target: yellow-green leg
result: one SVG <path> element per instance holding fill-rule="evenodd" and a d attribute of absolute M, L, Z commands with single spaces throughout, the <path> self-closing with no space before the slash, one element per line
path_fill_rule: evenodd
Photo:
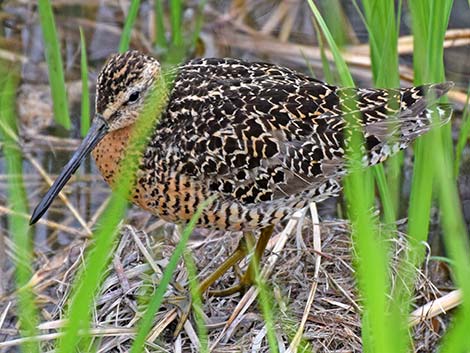
<path fill-rule="evenodd" d="M 244 275 L 240 279 L 240 283 L 224 290 L 216 291 L 209 291 L 209 295 L 218 296 L 227 296 L 237 292 L 242 292 L 252 285 L 259 267 L 260 260 L 263 254 L 269 240 L 273 232 L 273 226 L 262 229 L 260 237 L 256 245 L 253 256 Z M 234 253 L 229 256 L 215 271 L 201 282 L 199 286 L 199 293 L 202 294 L 229 269 L 237 265 L 253 248 L 255 242 L 255 238 L 251 232 L 247 232 L 240 241 L 237 248 Z M 173 303 L 180 308 L 181 316 L 174 333 L 175 338 L 181 331 L 183 326 L 189 315 L 191 307 L 191 298 L 180 298 Z"/>
<path fill-rule="evenodd" d="M 200 295 L 206 291 L 209 287 L 228 271 L 232 267 L 236 266 L 242 259 L 246 257 L 249 252 L 249 249 L 252 249 L 255 242 L 255 238 L 251 232 L 247 232 L 243 236 L 238 245 L 236 250 L 213 272 L 199 284 L 198 291 Z M 173 297 L 172 303 L 178 307 L 181 315 L 174 332 L 174 338 L 180 333 L 183 328 L 183 326 L 189 316 L 192 304 L 192 300 L 190 296 L 188 297 Z"/>
<path fill-rule="evenodd" d="M 215 271 L 202 281 L 199 285 L 199 293 L 203 293 L 216 281 L 227 272 L 230 268 L 234 266 L 244 258 L 245 258 L 249 251 L 252 247 L 255 241 L 252 233 L 248 231 L 240 241 L 237 248 Z"/>
<path fill-rule="evenodd" d="M 264 251 L 271 236 L 273 232 L 274 227 L 272 225 L 261 230 L 260 238 L 256 244 L 256 247 L 252 258 L 245 273 L 238 284 L 226 289 L 217 291 L 209 291 L 209 295 L 216 296 L 228 296 L 235 293 L 244 291 L 251 286 L 252 286 L 256 277 L 256 273 L 259 269 L 260 260 L 263 255 Z"/>

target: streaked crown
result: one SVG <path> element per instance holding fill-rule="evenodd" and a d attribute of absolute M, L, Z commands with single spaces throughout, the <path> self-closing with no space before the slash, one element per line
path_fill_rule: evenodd
<path fill-rule="evenodd" d="M 151 57 L 134 50 L 130 50 L 123 53 L 112 55 L 107 62 L 100 73 L 97 81 L 96 102 L 96 113 L 101 115 L 108 123 L 111 131 L 127 126 L 134 122 L 137 117 L 139 112 L 143 105 L 144 99 L 152 85 L 158 77 L 160 73 L 160 65 L 158 61 Z"/>

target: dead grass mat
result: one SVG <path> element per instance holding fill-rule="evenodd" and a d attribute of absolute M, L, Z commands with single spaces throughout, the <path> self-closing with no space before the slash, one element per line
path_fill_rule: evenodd
<path fill-rule="evenodd" d="M 318 352 L 361 352 L 361 325 L 360 318 L 361 302 L 356 293 L 349 226 L 345 221 L 328 221 L 312 227 L 312 221 L 300 213 L 284 229 L 280 229 L 272 239 L 263 261 L 275 311 L 277 339 L 281 349 L 295 351 L 299 339 Z M 152 295 L 178 239 L 176 228 L 171 227 L 164 240 L 127 225 L 122 228 L 120 239 L 104 277 L 99 294 L 94 304 L 92 333 L 100 352 L 124 352 L 130 347 L 135 327 L 145 308 L 145 299 Z M 235 295 L 223 298 L 205 297 L 203 301 L 205 320 L 209 335 L 209 346 L 213 352 L 267 352 L 266 327 L 256 301 L 256 290 L 252 289 L 243 296 Z M 55 253 L 39 257 L 37 271 L 30 281 L 35 290 L 41 317 L 40 338 L 43 351 L 53 350 L 63 322 L 72 283 L 83 262 L 85 241 L 78 241 Z M 148 351 L 197 352 L 199 343 L 193 318 L 186 323 L 182 332 L 174 339 L 173 333 L 179 318 L 178 298 L 187 296 L 188 276 L 185 262 L 181 261 L 166 294 L 166 299 L 155 319 L 155 323 L 149 339 Z M 236 246 L 241 234 L 208 233 L 196 230 L 189 245 L 201 277 L 207 276 Z M 446 265 L 428 257 L 415 284 L 415 305 L 420 306 L 443 296 L 453 290 Z M 412 331 L 415 352 L 435 352 L 440 338 L 448 326 L 449 316 L 442 314 L 429 319 L 416 321 Z M 14 292 L 0 298 L 0 352 L 11 352 L 21 341 L 17 328 L 16 299 Z M 391 240 L 392 262 L 392 274 L 398 259 L 407 245 L 405 236 L 398 232 L 396 238 Z M 220 288 L 230 286 L 235 280 L 232 270 L 215 285 Z M 13 277 L 13 270 L 6 274 Z"/>

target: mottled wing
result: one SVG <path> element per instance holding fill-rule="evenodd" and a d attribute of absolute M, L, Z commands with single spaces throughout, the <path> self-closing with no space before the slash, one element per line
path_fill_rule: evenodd
<path fill-rule="evenodd" d="M 437 96 L 442 95 L 449 87 L 439 85 L 397 90 L 339 89 L 291 70 L 263 63 L 250 63 L 229 59 L 197 59 L 181 67 L 172 92 L 166 116 L 160 127 L 158 139 L 164 139 L 167 145 L 176 147 L 171 152 L 180 154 L 179 158 L 184 161 L 183 171 L 199 180 L 206 180 L 209 189 L 226 197 L 235 199 L 247 204 L 278 199 L 312 190 L 327 194 L 337 192 L 337 188 L 329 190 L 332 181 L 345 174 L 344 151 L 350 136 L 345 116 L 357 113 L 356 118 L 363 127 L 370 165 L 379 162 L 390 135 L 396 134 L 399 142 L 396 149 L 402 148 L 410 139 L 405 138 L 411 127 L 401 128 L 401 121 L 420 121 L 423 130 L 429 126 L 428 117 L 418 118 L 425 110 L 428 102 L 423 98 L 430 89 Z"/>

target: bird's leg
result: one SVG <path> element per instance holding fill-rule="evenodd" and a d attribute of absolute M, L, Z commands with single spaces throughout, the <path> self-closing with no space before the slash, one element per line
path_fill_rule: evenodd
<path fill-rule="evenodd" d="M 241 284 L 245 286 L 245 287 L 250 286 L 253 284 L 256 277 L 259 272 L 260 265 L 260 261 L 263 255 L 267 245 L 273 233 L 274 226 L 269 226 L 262 229 L 260 236 L 256 245 L 255 251 L 252 260 L 251 260 L 247 270 L 241 280 Z"/>
<path fill-rule="evenodd" d="M 252 233 L 247 232 L 239 242 L 236 250 L 212 273 L 199 284 L 198 291 L 199 295 L 205 292 L 208 288 L 231 268 L 237 265 L 248 253 L 250 248 L 251 250 L 255 242 L 255 239 Z M 179 309 L 181 315 L 174 332 L 174 338 L 182 331 L 184 324 L 188 318 L 192 307 L 192 297 L 184 296 L 182 297 L 173 297 L 169 302 L 177 306 Z"/>
<path fill-rule="evenodd" d="M 255 242 L 255 239 L 252 233 L 247 232 L 240 240 L 236 250 L 212 273 L 199 284 L 198 291 L 199 295 L 202 295 L 208 288 L 231 268 L 235 266 L 248 254 L 250 249 L 252 249 Z M 182 330 L 183 327 L 189 316 L 193 302 L 191 296 L 183 296 L 181 297 L 173 297 L 169 302 L 178 307 L 180 314 L 180 318 L 173 334 L 175 338 Z"/>
<path fill-rule="evenodd" d="M 274 228 L 273 226 L 269 226 L 262 229 L 261 232 L 260 237 L 256 245 L 253 256 L 251 260 L 245 273 L 238 284 L 224 290 L 216 291 L 209 291 L 209 294 L 213 296 L 227 296 L 239 292 L 243 292 L 253 284 L 259 269 L 260 260 L 263 254 L 269 240 L 273 232 Z"/>
<path fill-rule="evenodd" d="M 218 296 L 227 296 L 238 292 L 242 292 L 252 285 L 259 270 L 259 263 L 269 240 L 273 232 L 273 226 L 269 226 L 261 230 L 261 234 L 254 250 L 252 258 L 245 273 L 241 276 L 239 284 L 233 286 L 224 290 L 216 291 L 209 291 L 209 295 Z M 230 255 L 215 271 L 201 282 L 198 289 L 199 294 L 203 293 L 229 269 L 237 265 L 248 253 L 252 251 L 255 243 L 255 238 L 252 232 L 246 232 L 240 241 L 235 252 Z M 192 300 L 190 296 L 188 300 L 181 300 L 182 297 L 172 303 L 178 306 L 181 312 L 181 316 L 174 332 L 174 338 L 181 332 L 190 312 L 192 304 Z"/>
<path fill-rule="evenodd" d="M 249 248 L 253 246 L 254 242 L 254 237 L 251 232 L 247 232 L 240 240 L 236 250 L 211 274 L 206 278 L 199 284 L 199 293 L 203 293 L 216 281 L 223 275 L 232 267 L 242 260 L 248 254 Z"/>

